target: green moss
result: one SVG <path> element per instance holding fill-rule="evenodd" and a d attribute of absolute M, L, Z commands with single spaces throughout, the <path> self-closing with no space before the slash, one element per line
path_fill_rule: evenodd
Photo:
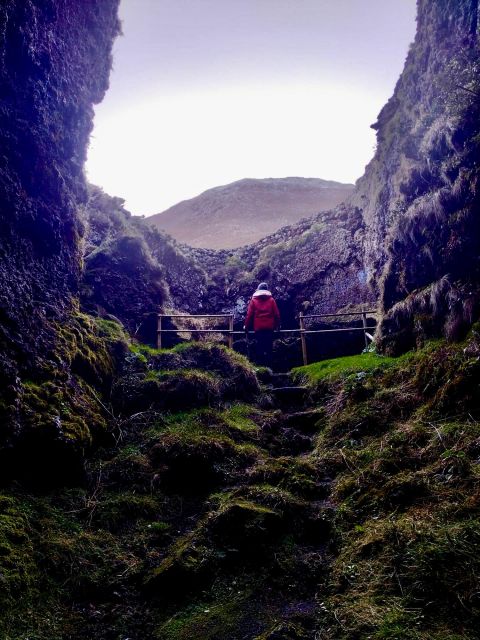
<path fill-rule="evenodd" d="M 171 528 L 171 525 L 165 522 L 160 521 L 158 522 L 154 522 L 149 524 L 148 527 L 151 531 L 151 533 L 157 535 L 161 536 L 169 532 Z"/>
<path fill-rule="evenodd" d="M 97 328 L 99 336 L 107 339 L 112 342 L 123 341 L 128 342 L 127 335 L 122 325 L 118 322 L 96 317 L 98 318 L 94 318 L 94 322 Z"/>
<path fill-rule="evenodd" d="M 121 493 L 109 493 L 103 496 L 94 514 L 95 522 L 104 528 L 114 531 L 128 527 L 140 520 L 150 520 L 158 515 L 160 509 L 160 505 L 154 496 L 137 494 L 129 492 Z"/>
<path fill-rule="evenodd" d="M 134 342 L 129 343 L 129 351 L 135 355 L 143 362 L 146 364 L 151 357 L 159 354 L 167 350 L 160 350 L 152 348 L 151 346 L 140 343 Z"/>
<path fill-rule="evenodd" d="M 149 409 L 164 409 L 177 410 L 212 405 L 218 405 L 226 401 L 251 399 L 259 393 L 259 384 L 253 369 L 246 359 L 221 345 L 193 343 L 184 343 L 170 350 L 152 350 L 137 346 L 132 349 L 144 370 L 136 370 L 136 377 L 128 375 L 117 383 L 116 392 L 120 411 L 140 412 Z"/>
<path fill-rule="evenodd" d="M 274 457 L 261 456 L 249 471 L 249 476 L 252 481 L 258 483 L 264 483 L 276 486 L 304 496 L 310 496 L 316 494 L 318 487 L 318 469 L 314 463 L 306 457 L 302 458 L 297 458 L 288 456 Z"/>
<path fill-rule="evenodd" d="M 263 633 L 255 638 L 255 640 L 306 640 L 311 636 L 310 632 L 306 630 L 299 624 L 291 622 L 276 622 L 273 627 L 271 627 Z"/>
<path fill-rule="evenodd" d="M 254 562 L 264 563 L 271 553 L 267 550 L 266 546 L 284 531 L 286 523 L 285 517 L 286 513 L 279 503 L 281 499 L 286 499 L 280 490 L 276 496 L 271 488 L 263 490 L 256 488 L 251 491 L 243 492 L 227 492 L 219 501 L 217 509 L 210 513 L 205 525 L 205 530 L 208 534 L 209 539 L 213 540 L 216 547 L 224 550 L 233 549 L 248 551 L 248 557 L 243 558 L 245 565 Z"/>
<path fill-rule="evenodd" d="M 127 409 L 141 411 L 150 408 L 177 410 L 220 403 L 222 396 L 222 382 L 218 376 L 207 371 L 192 369 L 180 369 L 176 370 L 149 371 L 145 377 L 141 379 L 133 386 L 130 380 L 126 381 L 131 404 Z M 122 394 L 123 401 L 126 394 Z"/>
<path fill-rule="evenodd" d="M 386 613 L 384 617 L 381 621 L 378 628 L 371 637 L 375 640 L 417 640 L 419 637 L 417 629 L 421 624 L 423 617 L 421 610 L 407 611 L 403 609 L 398 609 Z"/>
<path fill-rule="evenodd" d="M 182 493 L 206 489 L 221 482 L 233 482 L 259 455 L 258 446 L 247 442 L 236 442 L 231 435 L 232 430 L 225 427 L 207 424 L 196 415 L 188 414 L 184 416 L 178 414 L 168 419 L 160 431 L 151 431 L 151 454 L 154 464 L 162 468 L 165 481 L 171 489 Z"/>
<path fill-rule="evenodd" d="M 151 429 L 149 433 L 154 437 L 161 433 L 173 433 L 182 434 L 187 437 L 201 436 L 214 437 L 220 437 L 227 436 L 237 442 L 243 442 L 245 438 L 258 436 L 259 426 L 253 419 L 260 420 L 264 418 L 266 413 L 249 405 L 235 404 L 230 407 L 223 409 L 202 408 L 184 412 L 177 412 L 165 415 L 155 428 Z"/>
<path fill-rule="evenodd" d="M 243 591 L 239 594 L 232 590 L 233 592 L 213 602 L 207 601 L 196 603 L 176 614 L 159 628 L 155 637 L 159 640 L 190 640 L 194 638 L 202 638 L 202 640 L 215 640 L 235 632 L 244 615 L 245 600 L 249 596 L 249 592 Z"/>
<path fill-rule="evenodd" d="M 283 515 L 279 503 L 282 499 L 289 500 L 282 491 L 272 487 L 256 487 L 243 496 L 240 492 L 224 492 L 210 496 L 211 504 L 216 506 L 209 513 L 198 521 L 194 530 L 177 540 L 170 548 L 166 556 L 154 570 L 147 577 L 146 583 L 149 588 L 161 593 L 175 592 L 182 588 L 184 593 L 196 585 L 204 583 L 218 573 L 230 557 L 235 557 L 240 552 L 249 551 L 249 557 L 244 559 L 245 563 L 264 562 L 269 555 L 266 546 L 273 537 L 278 536 L 283 527 Z M 276 503 L 270 507 L 266 502 Z"/>
<path fill-rule="evenodd" d="M 56 341 L 55 350 L 52 356 L 69 366 L 73 372 L 81 377 L 87 382 L 99 387 L 110 382 L 114 373 L 119 357 L 123 356 L 127 348 L 128 339 L 121 325 L 115 322 L 92 317 L 76 311 L 69 319 L 66 324 L 56 324 Z M 46 372 L 55 377 L 55 368 Z"/>
<path fill-rule="evenodd" d="M 293 369 L 293 374 L 296 379 L 306 378 L 310 383 L 315 383 L 327 379 L 332 379 L 338 377 L 347 376 L 351 374 L 361 374 L 365 372 L 369 372 L 392 365 L 398 360 L 394 358 L 383 357 L 373 353 L 365 353 L 354 356 L 350 356 L 317 362 L 306 366 Z"/>
<path fill-rule="evenodd" d="M 479 376 L 468 339 L 463 345 L 448 345 L 438 342 L 372 371 L 353 384 L 351 375 L 325 379 L 322 397 L 328 399 L 326 425 L 317 440 L 318 463 L 335 474 L 331 497 L 337 506 L 334 530 L 338 554 L 332 565 L 329 596 L 324 599 L 326 617 L 320 628 L 327 639 L 365 637 L 380 639 L 399 638 L 426 640 L 461 637 L 473 638 L 480 610 L 474 596 L 480 540 L 477 535 L 480 504 L 476 496 L 478 489 L 478 403 L 473 390 L 478 383 Z"/>
<path fill-rule="evenodd" d="M 462 617 L 462 603 L 470 602 L 470 611 L 475 615 L 480 615 L 480 608 L 477 598 L 478 580 L 477 576 L 480 569 L 479 551 L 480 547 L 480 523 L 477 517 L 463 522 L 453 522 L 437 523 L 431 526 L 418 527 L 413 541 L 406 548 L 401 570 L 401 576 L 411 596 L 419 598 L 423 601 L 436 601 L 441 607 L 441 603 L 459 603 L 456 612 L 457 616 Z"/>
<path fill-rule="evenodd" d="M 438 640 L 474 637 L 479 614 L 478 599 L 480 504 L 478 457 L 480 430 L 477 411 L 478 372 L 467 344 L 449 347 L 442 343 L 383 365 L 353 369 L 349 363 L 323 378 L 310 402 L 321 403 L 321 423 L 314 431 L 316 451 L 296 456 L 294 439 L 302 425 L 277 413 L 238 403 L 227 404 L 224 397 L 209 406 L 165 412 L 162 398 L 153 412 L 150 395 L 145 414 L 121 413 L 118 422 L 118 445 L 98 452 L 88 467 L 90 482 L 85 489 L 19 499 L 8 496 L 0 516 L 0 550 L 14 567 L 0 620 L 23 620 L 26 637 L 86 637 L 95 633 L 122 637 L 199 638 L 243 637 L 302 638 L 318 632 L 326 640 L 360 638 Z M 65 390 L 85 383 L 77 375 L 66 381 L 31 381 L 23 385 L 29 425 L 47 429 L 47 424 L 63 424 L 77 415 L 76 396 Z M 181 361 L 182 352 L 205 356 L 206 351 L 184 346 L 173 354 L 183 363 L 175 369 L 161 368 L 146 376 L 136 368 L 128 383 L 151 385 L 155 393 L 190 379 L 205 386 L 207 378 L 221 381 L 224 373 L 192 368 L 193 356 Z M 309 612 L 304 630 L 302 615 L 316 592 L 316 628 Z M 12 543 L 11 527 L 21 534 Z M 79 398 L 89 391 L 78 387 Z M 89 428 L 88 413 L 81 413 Z"/>
<path fill-rule="evenodd" d="M 32 380 L 24 380 L 18 406 L 26 438 L 34 437 L 38 445 L 44 437 L 44 448 L 51 448 L 54 439 L 59 445 L 62 439 L 68 446 L 73 445 L 79 453 L 91 445 L 95 436 L 107 430 L 107 413 L 101 399 L 102 392 L 108 390 L 119 359 L 126 346 L 126 337 L 121 326 L 115 322 L 93 318 L 75 311 L 64 325 L 56 324 L 56 342 L 43 367 Z"/>
<path fill-rule="evenodd" d="M 3 607 L 12 605 L 16 599 L 23 597 L 38 589 L 39 572 L 35 561 L 34 544 L 27 510 L 24 504 L 10 496 L 0 495 L 0 602 Z"/>
<path fill-rule="evenodd" d="M 123 534 L 119 536 L 89 525 L 89 517 L 102 502 L 101 494 L 90 494 L 77 490 L 62 491 L 49 495 L 0 495 L 0 637 L 11 640 L 30 638 L 44 639 L 82 636 L 89 620 L 72 607 L 72 602 L 91 602 L 125 588 L 134 577 L 143 560 L 146 546 L 143 541 L 137 556 L 132 550 L 144 539 L 152 538 L 151 532 L 146 536 L 139 535 L 131 541 Z M 98 603 L 97 612 L 104 606 Z M 154 542 L 158 544 L 158 533 Z"/>
<path fill-rule="evenodd" d="M 265 414 L 261 411 L 250 405 L 239 404 L 235 404 L 220 413 L 220 420 L 226 424 L 229 429 L 240 432 L 252 435 L 257 434 L 259 430 L 258 422 Z"/>
<path fill-rule="evenodd" d="M 68 439 L 80 447 L 85 447 L 90 445 L 92 441 L 92 435 L 106 430 L 107 423 L 104 410 L 97 396 L 89 386 L 81 380 L 73 378 L 66 384 L 61 382 L 49 381 L 41 383 L 28 382 L 23 385 L 23 392 L 21 398 L 22 411 L 27 429 L 32 430 L 39 436 L 39 432 L 43 431 L 46 439 L 53 437 L 60 432 Z"/>
<path fill-rule="evenodd" d="M 88 594 L 104 590 L 113 589 L 137 571 L 138 561 L 128 550 L 124 548 L 119 539 L 110 533 L 103 531 L 94 531 L 86 529 L 74 536 L 67 534 L 61 530 L 52 532 L 50 537 L 44 541 L 43 550 L 47 555 L 50 576 L 61 582 L 64 591 L 75 593 L 79 597 L 88 597 Z"/>
<path fill-rule="evenodd" d="M 462 608 L 462 603 L 469 601 L 473 607 L 472 614 L 477 616 L 476 607 L 471 598 L 472 591 L 475 587 L 478 543 L 476 531 L 478 522 L 437 524 L 432 527 L 432 514 L 417 513 L 398 518 L 376 518 L 354 528 L 343 542 L 343 548 L 333 567 L 333 575 L 337 581 L 334 588 L 343 592 L 343 597 L 333 596 L 329 605 L 336 608 L 337 617 L 352 635 L 361 634 L 380 639 L 395 638 L 432 638 L 455 637 L 455 627 L 462 626 L 467 638 L 471 637 Z M 450 603 L 449 614 L 444 613 L 446 602 Z M 437 627 L 443 628 L 443 632 L 435 631 Z"/>
<path fill-rule="evenodd" d="M 166 557 L 160 562 L 159 566 L 145 576 L 145 585 L 148 589 L 162 594 L 175 596 L 181 591 L 188 593 L 199 581 L 210 573 L 216 563 L 215 553 L 210 547 L 206 545 L 197 531 L 180 538 L 171 546 Z"/>
<path fill-rule="evenodd" d="M 169 350 L 160 350 L 150 361 L 150 365 L 156 370 L 189 369 L 203 370 L 222 377 L 224 391 L 232 390 L 236 385 L 238 394 L 247 393 L 255 393 L 258 389 L 258 383 L 253 366 L 244 356 L 222 345 L 207 343 L 192 343 L 182 343 Z"/>
<path fill-rule="evenodd" d="M 97 473 L 101 475 L 105 482 L 117 489 L 124 488 L 130 492 L 150 490 L 154 471 L 151 466 L 150 460 L 147 454 L 140 445 L 134 444 L 125 446 L 121 449 L 107 461 L 96 461 L 95 465 Z"/>
<path fill-rule="evenodd" d="M 273 509 L 248 499 L 244 497 L 233 494 L 223 496 L 220 504 L 220 508 L 217 514 L 226 514 L 232 509 L 237 509 L 243 512 L 249 516 L 251 515 L 255 518 L 258 514 L 259 516 L 270 515 L 276 515 L 277 512 Z M 274 498 L 277 497 L 282 498 L 282 492 L 272 487 L 264 487 L 263 489 L 256 487 L 257 492 L 262 493 Z"/>

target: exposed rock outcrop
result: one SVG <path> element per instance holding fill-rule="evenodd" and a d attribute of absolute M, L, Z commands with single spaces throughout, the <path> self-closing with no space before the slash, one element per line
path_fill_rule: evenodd
<path fill-rule="evenodd" d="M 86 237 L 84 252 L 85 265 L 81 289 L 81 299 L 84 308 L 94 315 L 113 315 L 122 321 L 131 334 L 151 342 L 154 338 L 156 329 L 156 315 L 160 310 L 179 309 L 193 314 L 203 307 L 207 276 L 201 267 L 171 238 L 153 228 L 142 218 L 133 216 L 123 207 L 124 201 L 120 198 L 111 197 L 95 186 L 90 186 L 88 203 L 85 209 Z"/>
<path fill-rule="evenodd" d="M 311 313 L 331 313 L 343 308 L 375 304 L 371 292 L 367 286 L 361 258 L 362 252 L 363 223 L 359 210 L 353 207 L 341 206 L 334 211 L 322 213 L 291 226 L 286 227 L 254 244 L 235 251 L 213 252 L 194 250 L 192 255 L 210 275 L 212 280 L 205 306 L 211 309 L 232 310 L 241 318 L 256 284 L 262 280 L 267 280 L 273 289 L 281 308 L 285 324 L 289 324 L 300 311 Z"/>

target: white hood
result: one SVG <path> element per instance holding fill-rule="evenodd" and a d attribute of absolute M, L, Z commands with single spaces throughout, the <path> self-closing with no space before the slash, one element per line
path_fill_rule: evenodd
<path fill-rule="evenodd" d="M 266 290 L 258 290 L 254 292 L 253 297 L 258 297 L 263 296 L 272 297 L 272 293 L 270 291 Z"/>

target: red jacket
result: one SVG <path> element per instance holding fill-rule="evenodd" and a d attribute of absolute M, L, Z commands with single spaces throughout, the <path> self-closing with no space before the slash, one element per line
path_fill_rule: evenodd
<path fill-rule="evenodd" d="M 253 324 L 254 331 L 265 330 L 273 330 L 279 328 L 280 324 L 280 314 L 276 302 L 270 293 L 266 295 L 257 295 L 252 298 L 249 304 L 245 321 L 245 329 L 250 329 Z"/>

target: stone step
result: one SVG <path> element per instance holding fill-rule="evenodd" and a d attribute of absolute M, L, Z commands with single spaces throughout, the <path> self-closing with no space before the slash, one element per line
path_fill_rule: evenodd
<path fill-rule="evenodd" d="M 283 386 L 281 387 L 275 387 L 269 391 L 277 403 L 283 407 L 290 406 L 288 407 L 303 405 L 308 392 L 308 388 L 303 386 Z"/>
<path fill-rule="evenodd" d="M 270 378 L 271 383 L 275 388 L 292 386 L 293 384 L 292 377 L 290 373 L 273 373 Z"/>
<path fill-rule="evenodd" d="M 305 433 L 313 433 L 319 430 L 317 424 L 324 416 L 324 411 L 317 409 L 310 410 L 293 412 L 285 415 L 284 420 L 284 424 L 289 427 L 293 428 Z"/>

